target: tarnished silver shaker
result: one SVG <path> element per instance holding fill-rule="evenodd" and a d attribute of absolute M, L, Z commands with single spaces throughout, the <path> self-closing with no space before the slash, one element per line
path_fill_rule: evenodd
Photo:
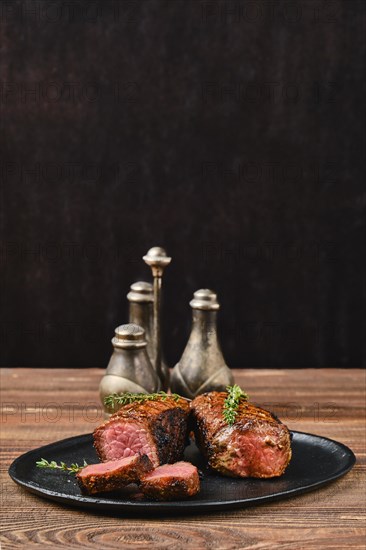
<path fill-rule="evenodd" d="M 132 284 L 130 288 L 130 292 L 126 295 L 129 302 L 129 321 L 142 327 L 145 331 L 145 335 L 147 342 L 147 352 L 153 366 L 155 365 L 157 347 L 154 338 L 154 303 L 153 284 L 143 281 L 139 281 Z M 161 365 L 162 383 L 162 387 L 166 392 L 169 387 L 169 369 L 162 352 Z"/>
<path fill-rule="evenodd" d="M 224 391 L 227 385 L 232 385 L 234 380 L 232 372 L 226 364 L 219 343 L 217 333 L 217 312 L 220 306 L 217 300 L 217 295 L 210 289 L 200 289 L 194 293 L 194 296 L 190 303 L 193 313 L 191 334 L 181 358 L 173 370 L 171 380 L 171 388 L 173 392 L 192 399 L 199 394 L 210 391 Z"/>
<path fill-rule="evenodd" d="M 152 365 L 147 352 L 147 343 L 144 330 L 141 326 L 130 323 L 117 327 L 112 342 L 114 349 L 105 373 L 100 383 L 99 390 L 100 396 L 105 412 L 109 414 L 116 411 L 108 409 L 104 403 L 104 397 L 115 393 L 120 394 L 125 392 L 140 393 L 153 393 L 161 390 L 161 383 Z"/>

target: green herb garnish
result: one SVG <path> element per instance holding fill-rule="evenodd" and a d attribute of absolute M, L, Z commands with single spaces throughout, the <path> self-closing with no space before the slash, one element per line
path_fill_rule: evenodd
<path fill-rule="evenodd" d="M 113 394 L 104 398 L 104 403 L 108 408 L 113 409 L 116 404 L 121 406 L 131 404 L 136 402 L 140 403 L 144 403 L 146 401 L 154 401 L 160 399 L 164 401 L 169 397 L 170 397 L 177 401 L 181 398 L 178 394 L 168 394 L 163 391 L 159 391 L 161 392 L 149 394 L 139 393 L 134 393 L 126 392 L 122 394 Z"/>
<path fill-rule="evenodd" d="M 232 426 L 234 424 L 238 411 L 239 406 L 241 400 L 248 400 L 249 396 L 236 384 L 232 386 L 227 386 L 228 395 L 224 402 L 223 416 L 228 425 Z"/>
<path fill-rule="evenodd" d="M 88 465 L 86 461 L 84 459 L 84 463 L 81 467 L 76 463 L 71 464 L 71 466 L 67 466 L 66 463 L 62 462 L 61 461 L 59 465 L 55 460 L 50 462 L 45 459 L 42 458 L 41 460 L 36 462 L 37 467 L 41 468 L 60 469 L 66 471 L 70 473 L 76 473 L 83 469 L 84 467 Z"/>

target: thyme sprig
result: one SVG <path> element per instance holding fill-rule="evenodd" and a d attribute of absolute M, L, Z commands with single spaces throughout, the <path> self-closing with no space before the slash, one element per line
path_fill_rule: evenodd
<path fill-rule="evenodd" d="M 36 462 L 37 467 L 41 468 L 60 469 L 66 471 L 70 473 L 77 473 L 81 470 L 86 466 L 88 465 L 84 458 L 84 462 L 82 466 L 80 466 L 76 463 L 71 464 L 71 466 L 67 466 L 66 463 L 62 462 L 61 461 L 59 465 L 55 460 L 50 462 L 43 458 L 41 460 Z"/>
<path fill-rule="evenodd" d="M 126 405 L 137 402 L 139 403 L 143 403 L 146 401 L 154 401 L 160 399 L 164 401 L 169 397 L 173 398 L 176 402 L 180 399 L 179 395 L 174 393 L 172 394 L 168 394 L 163 391 L 158 392 L 150 394 L 126 392 L 122 394 L 113 394 L 105 397 L 104 402 L 108 408 L 113 409 L 115 405 Z"/>
<path fill-rule="evenodd" d="M 228 425 L 232 426 L 235 422 L 241 400 L 248 400 L 249 397 L 247 393 L 240 388 L 236 383 L 235 385 L 226 387 L 228 393 L 227 397 L 224 402 L 223 412 L 223 416 Z"/>

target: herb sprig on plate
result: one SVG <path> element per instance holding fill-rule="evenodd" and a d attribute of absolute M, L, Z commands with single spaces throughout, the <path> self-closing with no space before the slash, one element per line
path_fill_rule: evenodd
<path fill-rule="evenodd" d="M 161 392 L 149 394 L 139 393 L 134 393 L 126 392 L 122 394 L 113 394 L 105 397 L 104 402 L 108 408 L 113 409 L 115 405 L 122 405 L 120 406 L 131 404 L 136 402 L 141 403 L 148 401 L 154 401 L 160 399 L 164 401 L 169 397 L 174 399 L 174 401 L 178 401 L 181 397 L 177 394 L 168 394 L 163 391 L 159 391 Z"/>
<path fill-rule="evenodd" d="M 41 460 L 36 462 L 37 467 L 40 468 L 61 469 L 70 473 L 77 473 L 81 470 L 86 466 L 88 465 L 86 461 L 84 459 L 84 462 L 82 466 L 80 466 L 76 463 L 71 464 L 71 466 L 67 466 L 66 463 L 62 462 L 61 461 L 59 465 L 55 460 L 50 462 L 43 458 Z"/>
<path fill-rule="evenodd" d="M 241 400 L 248 400 L 249 398 L 248 394 L 244 391 L 236 384 L 232 386 L 227 386 L 227 390 L 228 394 L 224 402 L 223 416 L 228 425 L 231 426 L 235 423 L 236 417 L 238 413 L 238 409 L 240 405 Z"/>

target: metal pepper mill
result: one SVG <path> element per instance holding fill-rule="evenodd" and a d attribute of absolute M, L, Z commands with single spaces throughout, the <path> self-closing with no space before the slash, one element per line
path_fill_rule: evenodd
<path fill-rule="evenodd" d="M 220 306 L 217 300 L 217 296 L 211 289 L 202 289 L 195 292 L 190 304 L 193 310 L 192 330 L 187 345 L 179 362 L 173 369 L 171 380 L 171 391 L 192 399 L 199 394 L 211 391 L 224 391 L 228 385 L 232 385 L 234 381 L 233 376 L 224 359 L 217 336 L 217 312 Z"/>
<path fill-rule="evenodd" d="M 120 326 L 115 329 L 115 335 L 112 341 L 114 351 L 111 357 L 105 374 L 101 381 L 99 386 L 100 398 L 102 402 L 106 413 L 112 413 L 104 404 L 104 398 L 109 395 L 116 393 L 121 394 L 125 392 L 140 393 L 153 393 L 161 390 L 161 383 L 152 365 L 147 352 L 147 343 L 144 329 L 138 325 L 134 324 L 126 324 Z"/>
<path fill-rule="evenodd" d="M 162 279 L 165 268 L 171 263 L 171 257 L 168 257 L 165 250 L 160 247 L 152 247 L 143 258 L 146 264 L 150 266 L 154 280 L 153 286 L 154 292 L 153 338 L 155 347 L 155 362 L 154 366 L 160 380 L 163 381 L 164 377 L 162 370 L 161 359 L 161 323 L 160 319 L 161 299 L 161 295 Z M 168 380 L 166 390 L 170 382 Z"/>
<path fill-rule="evenodd" d="M 154 339 L 154 311 L 153 309 L 154 303 L 153 284 L 143 281 L 139 281 L 132 284 L 130 288 L 130 292 L 126 295 L 129 302 L 129 322 L 139 325 L 145 330 L 145 335 L 147 342 L 147 352 L 151 361 L 152 365 L 155 365 L 156 355 L 156 343 Z M 169 386 L 169 369 L 164 359 L 163 353 L 162 352 L 161 362 L 162 380 L 161 380 L 163 389 L 166 391 Z"/>

